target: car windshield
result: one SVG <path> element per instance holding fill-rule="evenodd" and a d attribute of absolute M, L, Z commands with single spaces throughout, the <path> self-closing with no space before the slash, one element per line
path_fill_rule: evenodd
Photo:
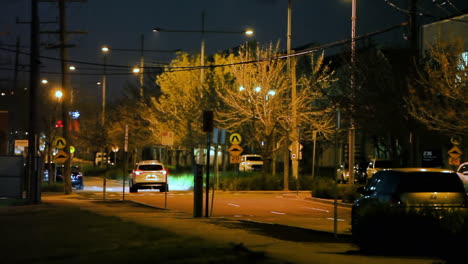
<path fill-rule="evenodd" d="M 393 168 L 393 162 L 390 160 L 377 160 L 373 163 L 375 163 L 375 168 Z"/>
<path fill-rule="evenodd" d="M 146 165 L 139 165 L 138 168 L 140 170 L 146 171 L 150 171 L 163 170 L 163 166 L 158 164 L 148 164 Z"/>
<path fill-rule="evenodd" d="M 464 192 L 463 186 L 460 180 L 456 174 L 451 173 L 429 172 L 422 173 L 418 172 L 414 172 L 410 173 L 404 173 L 400 175 L 400 181 L 398 185 L 399 192 Z"/>
<path fill-rule="evenodd" d="M 262 158 L 258 156 L 253 156 L 251 157 L 247 157 L 247 160 L 250 161 L 262 161 Z"/>

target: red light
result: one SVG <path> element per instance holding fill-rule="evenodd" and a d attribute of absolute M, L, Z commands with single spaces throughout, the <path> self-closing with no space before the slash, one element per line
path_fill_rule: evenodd
<path fill-rule="evenodd" d="M 65 126 L 63 125 L 63 121 L 62 120 L 58 120 L 55 125 L 56 129 L 57 128 Z"/>

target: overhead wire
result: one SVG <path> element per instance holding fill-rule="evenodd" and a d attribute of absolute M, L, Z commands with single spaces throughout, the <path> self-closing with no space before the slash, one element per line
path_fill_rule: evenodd
<path fill-rule="evenodd" d="M 354 41 L 351 39 L 346 39 L 337 41 L 298 51 L 292 54 L 285 54 L 264 58 L 260 58 L 253 60 L 236 62 L 224 64 L 217 64 L 202 66 L 146 66 L 142 68 L 150 70 L 155 69 L 165 70 L 167 72 L 171 72 L 186 71 L 206 69 L 239 65 L 244 64 L 250 64 L 274 60 L 287 59 L 287 58 L 301 56 L 319 51 L 344 45 Z M 388 32 L 398 28 L 406 26 L 408 22 L 402 22 L 402 23 L 379 30 L 357 36 L 354 40 L 356 41 L 374 36 Z M 67 60 L 67 62 L 72 63 L 97 66 L 102 66 L 118 68 L 124 68 L 129 70 L 134 68 L 134 66 L 110 64 L 106 64 L 73 60 Z M 48 56 L 39 56 L 40 58 L 58 61 L 62 61 L 62 59 Z M 130 72 L 126 73 L 117 73 L 107 72 L 106 75 L 132 75 L 135 74 Z M 72 73 L 75 75 L 102 75 L 102 73 Z M 2 48 L 0 43 L 0 50 L 12 52 L 18 52 L 7 48 Z M 17 51 L 21 53 L 25 55 L 29 55 L 29 52 Z"/>

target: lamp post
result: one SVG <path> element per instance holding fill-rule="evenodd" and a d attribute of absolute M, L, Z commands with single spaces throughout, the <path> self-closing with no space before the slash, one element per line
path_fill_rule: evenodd
<path fill-rule="evenodd" d="M 103 53 L 103 67 L 102 86 L 102 109 L 101 124 L 104 128 L 105 121 L 106 101 L 106 73 L 107 55 L 110 49 L 106 46 L 104 46 L 100 49 Z"/>
<path fill-rule="evenodd" d="M 165 29 L 157 27 L 153 28 L 153 32 L 161 32 L 184 33 L 201 33 L 201 47 L 200 56 L 201 76 L 201 80 L 203 83 L 204 73 L 204 61 L 206 45 L 205 44 L 205 34 L 243 34 L 249 36 L 253 35 L 254 31 L 251 29 L 249 29 L 241 31 L 221 31 L 209 30 L 205 30 L 205 14 L 206 13 L 202 12 L 202 29 L 200 30 L 183 30 Z"/>
<path fill-rule="evenodd" d="M 354 184 L 355 172 L 354 174 L 355 152 L 355 129 L 354 112 L 355 106 L 354 108 L 356 93 L 355 80 L 354 71 L 356 51 L 356 45 L 355 41 L 356 33 L 356 6 L 357 0 L 352 0 L 352 13 L 351 20 L 352 24 L 351 33 L 351 67 L 353 67 L 351 74 L 350 82 L 351 90 L 351 115 L 350 126 L 348 134 L 348 162 L 349 180 L 349 184 Z"/>
<path fill-rule="evenodd" d="M 209 33 L 210 34 L 238 34 L 253 35 L 253 30 L 249 29 L 250 30 L 238 31 L 217 31 L 205 30 L 205 14 L 206 13 L 202 12 L 201 17 L 202 21 L 201 30 L 171 30 L 159 28 L 157 27 L 153 28 L 153 32 L 162 32 L 185 33 L 201 33 L 201 40 L 200 63 L 201 70 L 200 77 L 200 81 L 203 85 L 204 81 L 204 74 L 205 40 L 205 34 Z M 208 217 L 209 215 L 208 211 L 209 205 L 209 187 L 210 189 L 209 180 L 209 154 L 210 150 L 209 146 L 210 144 L 209 140 L 211 132 L 212 131 L 207 132 L 208 141 L 207 154 L 207 158 L 206 165 L 207 163 L 206 174 L 206 195 L 205 199 L 206 203 L 205 208 L 205 216 Z M 193 153 L 193 146 L 192 149 L 192 162 L 195 166 L 195 161 Z"/>

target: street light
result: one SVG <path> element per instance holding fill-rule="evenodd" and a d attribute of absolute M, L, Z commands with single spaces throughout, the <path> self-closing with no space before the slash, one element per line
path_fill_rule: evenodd
<path fill-rule="evenodd" d="M 247 29 L 242 31 L 221 31 L 209 30 L 205 30 L 205 23 L 204 12 L 202 12 L 202 30 L 182 30 L 166 29 L 157 27 L 153 28 L 153 32 L 162 32 L 183 33 L 201 33 L 201 45 L 200 66 L 202 67 L 201 72 L 201 79 L 203 83 L 203 80 L 204 72 L 203 72 L 205 52 L 205 34 L 243 34 L 249 36 L 253 35 L 254 33 L 255 32 L 251 29 Z"/>
<path fill-rule="evenodd" d="M 55 93 L 55 97 L 60 100 L 61 100 L 62 96 L 63 96 L 63 92 L 61 90 L 57 90 Z"/>
<path fill-rule="evenodd" d="M 106 98 L 106 72 L 107 54 L 110 50 L 107 46 L 103 46 L 101 49 L 101 50 L 103 53 L 103 68 L 102 87 L 102 108 L 101 125 L 104 126 L 105 122 L 105 118 Z"/>

